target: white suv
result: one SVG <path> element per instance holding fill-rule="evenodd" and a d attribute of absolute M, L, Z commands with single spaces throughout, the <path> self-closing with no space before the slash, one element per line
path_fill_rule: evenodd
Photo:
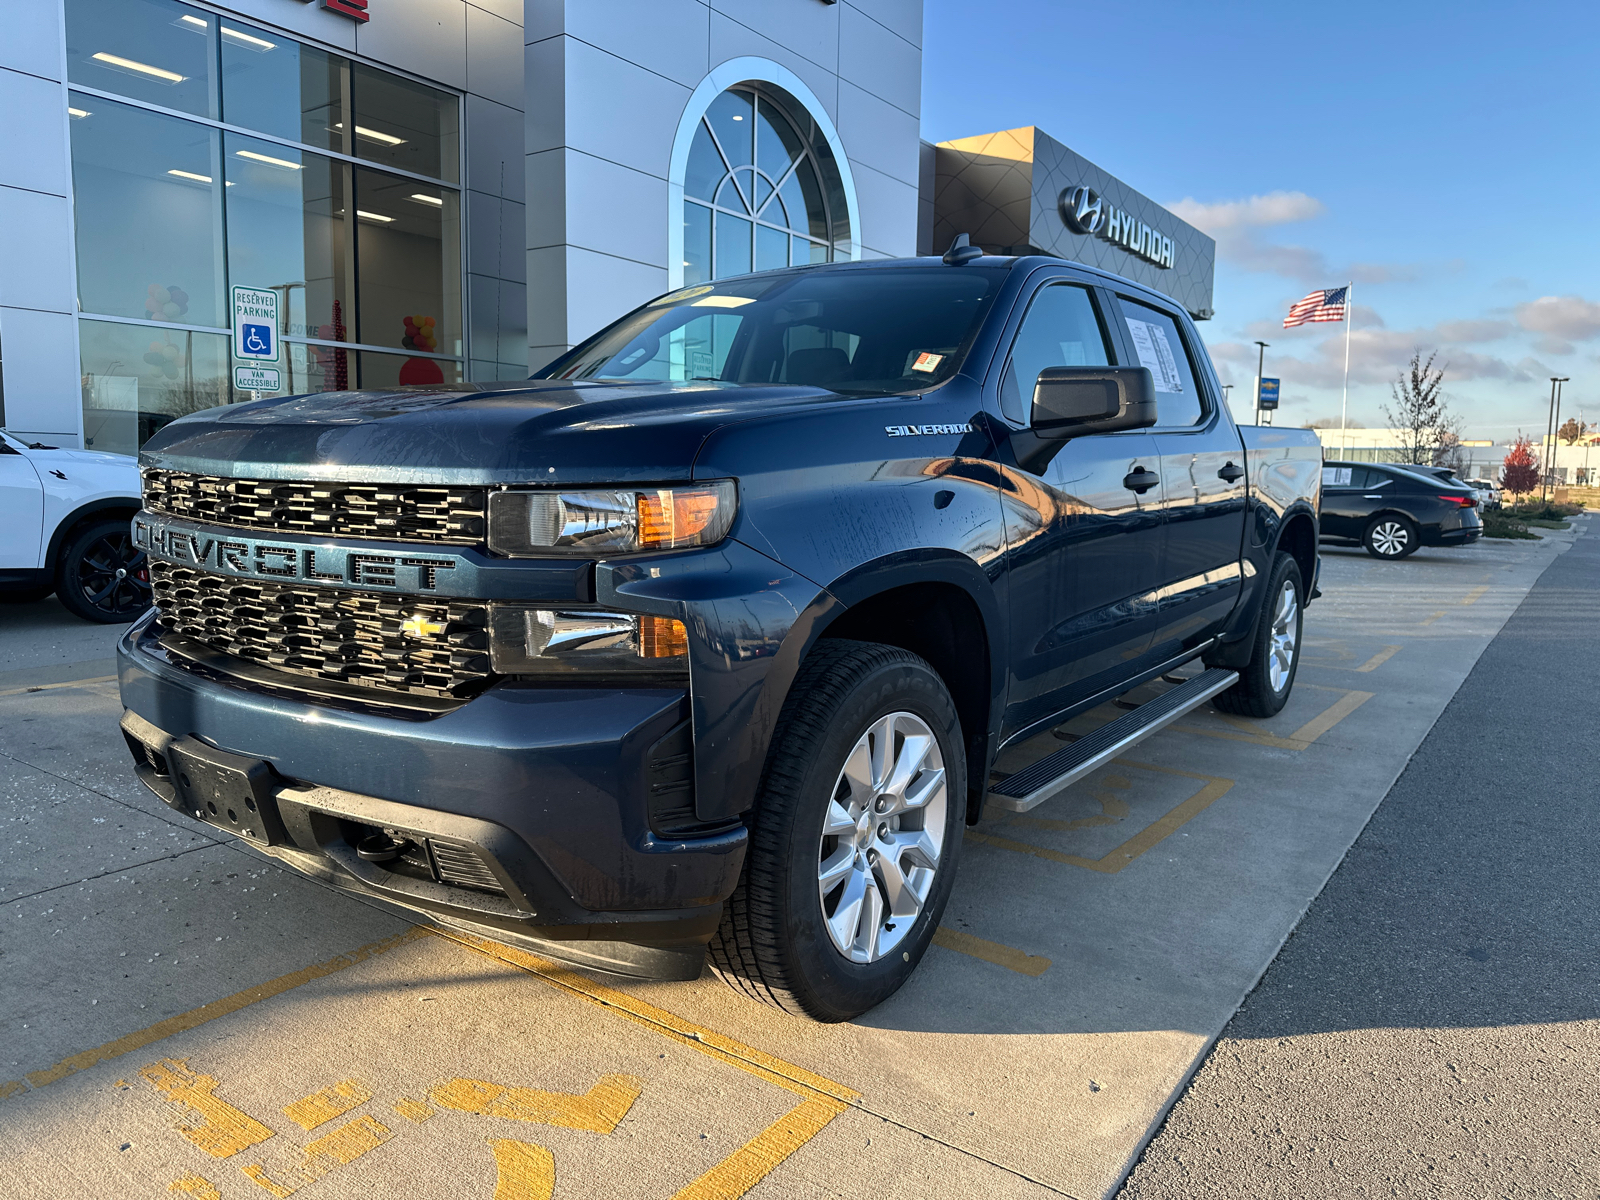
<path fill-rule="evenodd" d="M 151 593 L 145 554 L 132 543 L 130 521 L 140 507 L 140 479 L 136 459 L 125 455 L 65 449 L 24 442 L 0 430 L 0 601 L 32 601 L 56 592 L 63 606 L 86 620 L 107 623 L 130 622 L 150 605 Z"/>

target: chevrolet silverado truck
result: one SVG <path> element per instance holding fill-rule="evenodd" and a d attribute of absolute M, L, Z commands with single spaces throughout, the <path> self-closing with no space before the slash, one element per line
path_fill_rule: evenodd
<path fill-rule="evenodd" d="M 197 413 L 165 425 L 142 451 L 143 504 L 132 529 L 150 564 L 154 607 L 119 643 L 122 725 L 139 777 L 170 806 L 328 883 L 558 960 L 634 978 L 694 978 L 705 964 L 750 997 L 823 1021 L 850 1019 L 896 991 L 926 952 L 953 884 L 963 831 L 990 808 L 1029 809 L 1200 703 L 1262 717 L 1279 711 L 1295 682 L 1303 607 L 1316 590 L 1321 449 L 1310 431 L 1235 427 L 1197 331 L 1181 307 L 1136 283 L 1054 258 L 986 256 L 960 239 L 946 256 L 785 269 L 679 289 L 643 305 L 526 380 L 280 397 Z M 1004 779 L 990 779 L 997 752 L 1162 676 L 1179 681 L 1156 698 Z"/>

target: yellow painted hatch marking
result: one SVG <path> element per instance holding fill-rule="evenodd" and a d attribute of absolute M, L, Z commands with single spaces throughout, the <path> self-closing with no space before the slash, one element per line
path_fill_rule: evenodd
<path fill-rule="evenodd" d="M 1038 977 L 1051 967 L 1050 958 L 1031 955 L 1021 950 L 985 939 L 945 926 L 939 926 L 934 932 L 932 940 L 935 945 L 1032 977 Z"/>
<path fill-rule="evenodd" d="M 1446 615 L 1446 610 L 1441 610 L 1431 614 L 1419 623 L 1424 627 L 1429 626 L 1436 621 Z"/>
<path fill-rule="evenodd" d="M 1368 692 L 1339 689 L 1325 689 L 1344 692 L 1327 710 L 1287 736 L 1278 736 L 1259 730 L 1242 718 L 1231 718 L 1226 714 L 1216 714 L 1240 731 L 1232 732 L 1183 723 L 1172 727 L 1189 733 L 1302 752 L 1376 694 Z M 1309 688 L 1315 685 L 1301 684 Z"/>
<path fill-rule="evenodd" d="M 393 1135 L 390 1129 L 368 1114 L 350 1121 L 308 1144 L 304 1149 L 296 1183 L 286 1184 L 272 1179 L 261 1162 L 241 1168 L 242 1172 L 260 1187 L 281 1200 L 291 1195 L 301 1187 L 314 1182 L 336 1169 L 352 1162 L 388 1141 Z"/>
<path fill-rule="evenodd" d="M 36 1089 L 56 1082 L 76 1072 L 143 1048 L 173 1035 L 190 1030 L 316 979 L 335 973 L 423 936 L 427 931 L 414 927 L 401 934 L 365 945 L 345 954 L 282 976 L 161 1021 L 97 1047 L 69 1056 L 48 1068 L 26 1074 L 26 1086 Z M 23 1081 L 10 1081 L 0 1084 L 0 1099 L 18 1094 L 24 1090 Z"/>
<path fill-rule="evenodd" d="M 1389 645 L 1384 647 L 1363 664 L 1353 669 L 1361 673 L 1369 673 L 1385 663 L 1403 647 L 1399 645 Z"/>
<path fill-rule="evenodd" d="M 530 1087 L 512 1087 L 482 1080 L 455 1078 L 432 1089 L 428 1098 L 439 1108 L 607 1134 L 612 1132 L 629 1111 L 643 1090 L 642 1080 L 630 1075 L 606 1074 L 585 1095 L 545 1091 Z"/>
<path fill-rule="evenodd" d="M 807 1098 L 816 1092 L 850 1103 L 859 1098 L 859 1092 L 617 990 L 593 981 L 576 972 L 522 950 L 453 930 L 429 929 L 429 933 L 536 976 L 568 992 L 703 1053 Z"/>
<path fill-rule="evenodd" d="M 419 1123 L 427 1120 L 434 1115 L 434 1110 L 424 1103 L 408 1097 L 403 1097 L 398 1101 L 394 1103 L 393 1108 L 396 1113 L 414 1122 Z"/>
<path fill-rule="evenodd" d="M 511 1139 L 487 1139 L 495 1158 L 497 1176 L 493 1200 L 549 1200 L 553 1194 L 555 1181 L 555 1162 L 550 1151 L 540 1146 Z"/>
<path fill-rule="evenodd" d="M 139 1074 L 173 1103 L 193 1109 L 202 1119 L 195 1125 L 179 1125 L 178 1131 L 192 1143 L 215 1158 L 225 1159 L 275 1136 L 274 1131 L 215 1094 L 220 1082 L 214 1076 L 193 1072 L 184 1059 L 165 1059 L 140 1069 Z"/>
<path fill-rule="evenodd" d="M 1069 854 L 1026 842 L 968 829 L 965 836 L 980 843 L 1044 859 L 1108 874 L 1115 874 L 1203 811 L 1235 785 L 1235 780 L 1198 774 L 1177 769 L 1118 758 L 1117 763 L 1146 770 L 1204 781 L 1204 787 L 1098 860 Z M 1063 823 L 1020 816 L 1010 818 L 1009 824 L 1037 824 L 1046 828 Z"/>
<path fill-rule="evenodd" d="M 1461 606 L 1469 606 L 1473 604 L 1490 590 L 1490 585 L 1484 584 L 1473 589 L 1461 602 Z"/>
<path fill-rule="evenodd" d="M 357 1079 L 347 1079 L 313 1093 L 283 1108 L 284 1114 L 306 1131 L 312 1131 L 328 1121 L 343 1115 L 372 1098 L 372 1092 Z"/>
<path fill-rule="evenodd" d="M 813 1096 L 780 1117 L 759 1134 L 675 1194 L 673 1200 L 739 1200 L 780 1164 L 850 1106 L 829 1096 Z"/>
<path fill-rule="evenodd" d="M 169 1193 L 189 1196 L 197 1200 L 221 1200 L 219 1189 L 204 1178 L 191 1173 L 173 1182 L 168 1189 Z"/>

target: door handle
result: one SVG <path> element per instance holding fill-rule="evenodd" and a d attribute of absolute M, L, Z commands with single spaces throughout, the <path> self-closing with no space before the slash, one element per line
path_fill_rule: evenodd
<path fill-rule="evenodd" d="M 1140 466 L 1123 477 L 1123 486 L 1141 495 L 1146 491 L 1158 485 L 1160 480 L 1158 475 Z"/>
<path fill-rule="evenodd" d="M 1362 496 L 1364 499 L 1377 500 L 1384 498 L 1382 494 L 1370 494 Z"/>
<path fill-rule="evenodd" d="M 1227 462 L 1217 473 L 1220 478 L 1230 483 L 1235 482 L 1244 477 L 1245 473 L 1244 469 L 1231 462 Z"/>

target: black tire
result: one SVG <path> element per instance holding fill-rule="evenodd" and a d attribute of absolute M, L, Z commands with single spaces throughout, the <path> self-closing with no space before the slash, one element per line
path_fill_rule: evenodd
<path fill-rule="evenodd" d="M 96 623 L 129 623 L 150 607 L 151 599 L 148 565 L 144 551 L 133 545 L 129 519 L 109 518 L 90 522 L 71 535 L 57 562 L 55 590 L 62 604 L 76 616 Z"/>
<path fill-rule="evenodd" d="M 1239 682 L 1212 699 L 1215 709 L 1229 713 L 1260 718 L 1271 717 L 1281 711 L 1291 694 L 1302 647 L 1304 588 L 1298 564 L 1288 553 L 1279 552 L 1274 562 L 1253 636 L 1254 645 L 1250 661 L 1240 672 Z M 1292 612 L 1285 623 L 1280 606 L 1286 589 L 1292 589 Z M 1292 632 L 1292 644 L 1288 649 L 1286 670 L 1282 661 L 1282 634 Z M 1275 682 L 1274 658 L 1279 659 Z"/>
<path fill-rule="evenodd" d="M 50 595 L 54 590 L 54 585 L 44 585 L 0 591 L 0 603 L 7 604 L 16 604 L 33 603 Z"/>
<path fill-rule="evenodd" d="M 860 641 L 824 640 L 803 664 L 779 718 L 752 816 L 749 847 L 740 881 L 708 951 L 713 971 L 737 991 L 788 1012 L 829 1023 L 852 1019 L 895 993 L 915 969 L 937 928 L 953 883 L 966 809 L 966 766 L 959 717 L 943 681 L 925 660 L 904 649 Z M 937 798 L 889 817 L 898 833 L 917 833 L 919 819 L 942 837 L 931 882 L 909 929 L 897 929 L 890 912 L 869 924 L 864 914 L 877 911 L 864 899 L 859 928 L 870 943 L 857 953 L 877 953 L 879 936 L 893 939 L 879 958 L 855 961 L 836 945 L 825 907 L 832 900 L 834 921 L 856 929 L 844 906 L 851 883 L 871 878 L 881 900 L 885 896 L 884 857 L 857 840 L 882 837 L 889 824 L 876 824 L 889 792 L 874 787 L 853 833 L 825 836 L 823 821 L 830 812 L 853 813 L 854 794 L 841 772 L 862 741 L 903 714 L 926 726 L 944 763 L 942 820 L 934 821 Z M 819 871 L 842 859 L 854 864 L 832 892 L 824 893 Z M 891 755 L 909 742 L 891 729 Z M 918 773 L 930 794 L 938 789 L 931 773 Z"/>
<path fill-rule="evenodd" d="M 1362 537 L 1362 544 L 1370 555 L 1386 560 L 1397 561 L 1415 552 L 1420 547 L 1420 536 L 1416 525 L 1405 517 L 1398 514 L 1382 514 L 1369 523 Z"/>

